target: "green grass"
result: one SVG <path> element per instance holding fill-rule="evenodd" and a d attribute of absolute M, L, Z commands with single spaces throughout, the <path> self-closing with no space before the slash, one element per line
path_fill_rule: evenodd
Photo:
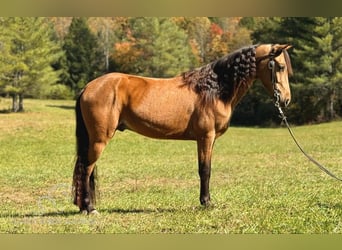
<path fill-rule="evenodd" d="M 205 209 L 199 205 L 199 184 L 197 171 L 196 142 L 180 141 L 153 140 L 130 132 L 118 132 L 106 149 L 98 163 L 100 197 L 97 206 L 101 216 L 86 216 L 78 214 L 78 209 L 71 203 L 71 181 L 74 164 L 75 150 L 73 101 L 25 100 L 26 112 L 21 114 L 0 114 L 0 233 L 152 233 L 342 233 L 342 215 L 341 184 L 327 176 L 304 158 L 294 144 L 285 128 L 231 128 L 216 142 L 213 156 L 211 185 L 212 207 Z M 307 151 L 338 175 L 342 177 L 342 121 L 322 125 L 295 127 L 294 131 L 302 145 Z M 10 104 L 8 99 L 0 99 L 0 110 L 8 108 Z"/>

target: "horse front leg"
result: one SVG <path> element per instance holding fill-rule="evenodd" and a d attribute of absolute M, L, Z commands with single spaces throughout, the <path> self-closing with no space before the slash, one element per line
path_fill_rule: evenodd
<path fill-rule="evenodd" d="M 213 135 L 208 135 L 204 137 L 197 140 L 198 154 L 198 171 L 200 178 L 200 203 L 206 207 L 210 205 L 210 198 L 209 185 L 211 173 L 211 159 L 213 146 L 215 138 Z"/>

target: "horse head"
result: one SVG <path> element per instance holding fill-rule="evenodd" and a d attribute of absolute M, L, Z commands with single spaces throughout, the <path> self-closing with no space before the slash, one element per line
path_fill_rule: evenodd
<path fill-rule="evenodd" d="M 256 58 L 257 64 L 256 75 L 263 83 L 263 84 L 270 94 L 275 96 L 276 100 L 280 105 L 284 106 L 288 106 L 291 100 L 291 94 L 288 76 L 292 74 L 292 69 L 290 59 L 286 50 L 292 46 L 286 44 L 284 45 L 277 44 L 273 45 L 269 44 L 257 46 L 256 51 Z"/>

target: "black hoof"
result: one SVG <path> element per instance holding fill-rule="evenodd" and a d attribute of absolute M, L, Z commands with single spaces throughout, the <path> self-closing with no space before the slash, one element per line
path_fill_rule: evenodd
<path fill-rule="evenodd" d="M 202 199 L 201 197 L 200 201 L 201 205 L 203 205 L 205 207 L 209 207 L 211 205 L 210 198 L 204 198 Z"/>

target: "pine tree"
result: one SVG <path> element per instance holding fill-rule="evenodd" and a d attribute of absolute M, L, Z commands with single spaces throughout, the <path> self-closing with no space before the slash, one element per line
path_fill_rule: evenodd
<path fill-rule="evenodd" d="M 287 43 L 293 45 L 293 49 L 291 49 L 291 57 L 292 65 L 295 70 L 294 74 L 293 93 L 293 102 L 288 113 L 291 119 L 301 122 L 309 122 L 325 120 L 331 120 L 335 115 L 335 104 L 337 97 L 337 87 L 341 81 L 341 55 L 340 48 L 342 44 L 341 31 L 341 21 L 336 18 L 310 17 L 286 17 L 282 18 L 268 18 L 256 19 L 253 35 L 254 39 L 259 39 L 263 42 L 280 43 Z"/>
<path fill-rule="evenodd" d="M 314 100 L 314 106 L 319 111 L 319 120 L 332 120 L 335 116 L 334 106 L 336 95 L 336 88 L 341 80 L 341 53 L 338 49 L 342 46 L 341 39 L 341 34 L 340 27 L 341 21 L 338 19 L 319 17 L 315 17 L 315 21 L 316 25 L 312 31 L 312 35 L 313 41 L 304 46 L 302 50 L 297 53 L 302 59 L 305 72 L 306 72 L 306 87 L 310 87 L 314 90 L 314 94 L 310 100 Z"/>
<path fill-rule="evenodd" d="M 51 65 L 58 60 L 62 54 L 59 46 L 52 39 L 53 30 L 46 18 L 11 17 L 0 19 L 2 28 L 0 32 L 0 39 L 3 45 L 2 47 L 3 53 L 0 61 L 2 70 L 1 71 L 2 91 L 10 95 L 13 101 L 12 112 L 24 111 L 23 101 L 25 96 L 31 96 L 40 97 L 42 93 L 52 85 L 58 81 L 59 77 L 59 72 L 54 70 Z"/>
<path fill-rule="evenodd" d="M 254 23 L 253 21 L 254 28 L 252 33 L 251 36 L 254 43 L 279 43 L 279 38 L 278 33 L 280 29 L 280 25 L 281 19 L 280 17 L 271 17 L 269 18 L 261 17 L 259 18 L 254 18 Z"/>
<path fill-rule="evenodd" d="M 158 77 L 168 77 L 173 76 L 187 70 L 191 67 L 191 57 L 190 48 L 187 42 L 187 38 L 186 33 L 179 29 L 177 25 L 168 19 L 166 18 L 164 19 L 157 19 L 156 31 L 157 33 L 155 41 L 154 40 L 153 56 L 151 59 L 151 75 Z"/>
<path fill-rule="evenodd" d="M 186 33 L 182 30 L 169 18 L 145 17 L 135 18 L 130 19 L 128 33 L 126 39 L 115 45 L 115 51 L 113 59 L 118 66 L 118 70 L 128 73 L 157 77 L 169 77 L 177 74 L 190 68 L 191 66 L 193 56 L 189 45 Z"/>
<path fill-rule="evenodd" d="M 68 77 L 66 84 L 77 94 L 85 85 L 87 83 L 103 73 L 99 68 L 101 55 L 99 54 L 98 45 L 96 37 L 90 30 L 88 26 L 86 18 L 73 18 L 69 30 L 68 34 L 65 36 L 63 49 L 64 48 L 66 55 L 69 76 Z"/>
<path fill-rule="evenodd" d="M 342 116 L 342 49 L 341 51 L 342 45 L 342 17 L 333 17 L 331 25 L 331 32 L 334 36 L 333 37 L 332 45 L 333 55 L 333 62 L 332 67 L 335 72 L 331 80 L 333 88 L 331 96 L 331 101 L 330 112 L 335 112 L 340 116 Z"/>
<path fill-rule="evenodd" d="M 278 43 L 286 43 L 292 45 L 293 47 L 291 55 L 292 67 L 296 69 L 296 81 L 301 82 L 305 82 L 308 76 L 308 73 L 305 66 L 302 64 L 306 61 L 301 53 L 306 48 L 315 46 L 314 34 L 314 30 L 317 25 L 316 21 L 318 21 L 313 17 L 285 17 L 280 19 L 280 26 L 275 36 L 279 39 Z"/>

